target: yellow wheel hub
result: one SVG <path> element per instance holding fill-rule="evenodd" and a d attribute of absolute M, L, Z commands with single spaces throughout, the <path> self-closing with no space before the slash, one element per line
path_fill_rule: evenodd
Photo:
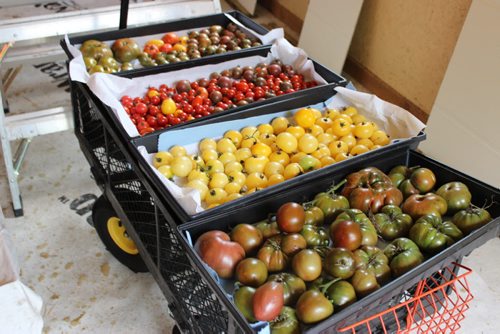
<path fill-rule="evenodd" d="M 123 225 L 118 217 L 112 217 L 108 219 L 107 224 L 108 232 L 112 239 L 119 248 L 125 252 L 134 255 L 138 254 L 138 250 L 133 240 L 129 237 L 127 233 L 124 225 Z"/>

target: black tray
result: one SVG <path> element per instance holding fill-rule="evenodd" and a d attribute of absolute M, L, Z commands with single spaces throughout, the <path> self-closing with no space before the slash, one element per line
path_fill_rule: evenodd
<path fill-rule="evenodd" d="M 400 148 L 416 148 L 427 136 L 422 132 L 415 137 L 409 139 L 398 141 L 373 151 L 366 152 L 362 155 L 301 175 L 282 183 L 218 206 L 209 210 L 190 215 L 182 208 L 157 176 L 147 164 L 137 150 L 132 148 L 131 152 L 139 162 L 142 172 L 147 175 L 149 182 L 162 197 L 178 219 L 176 223 L 183 223 L 188 221 L 204 219 L 211 216 L 223 215 L 230 211 L 235 211 L 245 208 L 249 203 L 258 202 L 268 198 L 273 198 L 313 179 L 324 173 L 334 173 L 346 167 L 351 166 L 360 160 L 370 160 L 375 159 L 386 152 L 393 152 Z M 316 87 L 315 94 L 298 94 L 292 98 L 287 100 L 258 106 L 236 114 L 229 113 L 223 116 L 203 121 L 199 125 L 212 124 L 237 119 L 301 108 L 324 101 L 336 94 L 334 87 L 328 86 Z M 158 137 L 162 132 L 147 135 L 141 138 L 134 139 L 132 143 L 135 147 L 145 146 L 149 153 L 157 152 Z"/>
<path fill-rule="evenodd" d="M 68 38 L 71 45 L 78 45 L 89 39 L 94 39 L 102 41 L 108 41 L 115 40 L 120 38 L 145 36 L 182 30 L 187 30 L 201 28 L 213 25 L 220 25 L 225 26 L 232 21 L 223 14 L 223 13 L 192 18 L 169 21 L 163 23 L 146 26 L 88 34 L 75 34 Z M 212 59 L 222 56 L 217 54 L 202 57 L 198 59 L 193 59 L 176 63 L 161 65 L 154 68 L 168 69 L 172 70 L 209 63 Z M 232 16 L 246 27 L 262 35 L 270 31 L 238 11 L 228 11 L 227 14 Z M 116 76 L 131 77 L 139 75 L 150 68 L 140 68 L 136 69 L 114 73 Z M 69 51 L 66 41 L 63 38 L 60 43 L 69 59 L 73 59 L 72 55 Z M 239 54 L 252 48 L 245 49 L 232 51 L 223 54 Z M 253 48 L 261 48 L 261 46 Z"/>
<path fill-rule="evenodd" d="M 369 166 L 375 166 L 386 172 L 396 165 L 419 166 L 427 167 L 434 171 L 437 179 L 437 186 L 452 181 L 461 181 L 467 185 L 472 195 L 473 202 L 478 206 L 493 199 L 500 200 L 500 190 L 492 187 L 471 177 L 404 147 L 389 152 L 385 152 L 375 157 L 360 156 L 358 160 L 351 160 L 341 168 L 330 170 L 325 169 L 320 175 L 305 182 L 298 184 L 292 189 L 284 190 L 262 200 L 249 203 L 235 211 L 213 214 L 209 217 L 199 219 L 179 226 L 178 229 L 182 236 L 181 240 L 188 251 L 188 255 L 193 263 L 238 324 L 244 331 L 249 333 L 254 332 L 248 323 L 226 296 L 224 292 L 207 270 L 198 255 L 194 252 L 187 239 L 188 233 L 193 244 L 202 233 L 211 230 L 226 230 L 240 223 L 255 223 L 266 218 L 269 213 L 276 212 L 280 205 L 288 201 L 303 202 L 309 200 L 317 193 L 325 189 L 333 182 L 338 183 L 350 173 Z M 373 293 L 316 325 L 304 328 L 306 333 L 335 333 L 338 329 L 360 320 L 391 306 L 398 302 L 398 298 L 419 281 L 428 277 L 439 270 L 453 262 L 460 262 L 461 258 L 483 244 L 488 240 L 500 235 L 500 205 L 496 204 L 488 209 L 494 220 L 436 255 L 427 259 L 424 263 L 403 275 L 393 280 Z"/>

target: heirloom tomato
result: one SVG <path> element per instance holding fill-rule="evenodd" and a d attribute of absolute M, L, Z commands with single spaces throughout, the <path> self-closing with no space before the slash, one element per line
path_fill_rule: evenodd
<path fill-rule="evenodd" d="M 351 208 L 355 208 L 367 213 L 369 212 L 376 213 L 385 205 L 391 204 L 399 206 L 403 199 L 403 195 L 399 189 L 393 185 L 391 179 L 381 171 L 374 167 L 369 167 L 351 174 L 347 178 L 347 182 L 342 191 L 342 195 L 348 198 Z"/>
<path fill-rule="evenodd" d="M 409 271 L 423 262 L 424 258 L 417 245 L 411 240 L 407 238 L 399 238 L 394 240 L 384 249 L 384 253 L 389 260 L 389 264 L 391 268 L 392 275 L 395 277 L 398 277 Z"/>
<path fill-rule="evenodd" d="M 210 267 L 222 278 L 232 278 L 236 266 L 245 256 L 245 251 L 238 243 L 230 241 L 230 237 L 224 232 L 216 230 L 207 232 L 201 235 L 196 241 L 194 248 L 196 252 L 206 264 Z"/>
<path fill-rule="evenodd" d="M 450 221 L 442 221 L 440 216 L 433 214 L 425 215 L 419 218 L 411 228 L 409 232 L 409 238 L 415 242 L 423 252 L 433 254 L 438 252 L 457 241 L 463 237 L 461 230 Z"/>

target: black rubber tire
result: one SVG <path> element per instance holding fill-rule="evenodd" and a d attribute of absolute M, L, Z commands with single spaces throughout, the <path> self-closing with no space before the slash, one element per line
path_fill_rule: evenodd
<path fill-rule="evenodd" d="M 121 263 L 134 272 L 147 272 L 149 271 L 139 253 L 134 255 L 124 251 L 114 242 L 109 233 L 107 225 L 109 218 L 117 216 L 111 205 L 104 195 L 101 195 L 95 202 L 92 211 L 92 217 L 94 228 L 108 251 Z"/>
<path fill-rule="evenodd" d="M 180 329 L 177 324 L 175 325 L 174 326 L 172 330 L 172 334 L 182 334 L 181 330 Z"/>

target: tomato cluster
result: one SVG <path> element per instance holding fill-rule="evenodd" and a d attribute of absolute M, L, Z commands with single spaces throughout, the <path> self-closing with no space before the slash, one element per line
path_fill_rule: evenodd
<path fill-rule="evenodd" d="M 195 249 L 202 259 L 222 277 L 228 279 L 235 279 L 238 283 L 233 295 L 235 305 L 249 322 L 266 321 L 270 323 L 271 333 L 299 333 L 302 327 L 317 323 L 376 290 L 394 278 L 399 277 L 422 263 L 426 257 L 430 257 L 492 219 L 486 209 L 473 206 L 470 202 L 471 197 L 467 186 L 460 182 L 452 182 L 441 185 L 434 193 L 430 192 L 436 186 L 436 177 L 429 168 L 397 166 L 387 175 L 372 166 L 346 176 L 346 180 L 315 196 L 313 200 L 302 204 L 290 202 L 281 205 L 274 216 L 255 224 L 237 224 L 228 236 L 225 232 L 223 241 L 219 238 L 220 231 L 206 232 L 197 239 Z M 419 193 L 403 193 L 398 187 L 409 189 L 406 180 L 411 180 L 412 185 Z M 212 247 L 205 247 L 208 239 L 212 239 Z M 342 196 L 335 193 L 343 185 Z M 445 215 L 451 216 L 451 220 L 443 219 Z"/>
<path fill-rule="evenodd" d="M 170 86 L 163 84 L 158 87 L 150 87 L 143 97 L 122 96 L 121 101 L 122 105 L 141 135 L 223 111 L 254 102 L 316 86 L 318 82 L 305 80 L 303 75 L 297 74 L 291 66 L 281 64 L 278 59 L 269 64 L 259 64 L 255 68 L 248 66 L 242 68 L 238 67 L 218 73 L 212 73 L 209 78 L 203 78 L 196 81 L 181 80 Z"/>

